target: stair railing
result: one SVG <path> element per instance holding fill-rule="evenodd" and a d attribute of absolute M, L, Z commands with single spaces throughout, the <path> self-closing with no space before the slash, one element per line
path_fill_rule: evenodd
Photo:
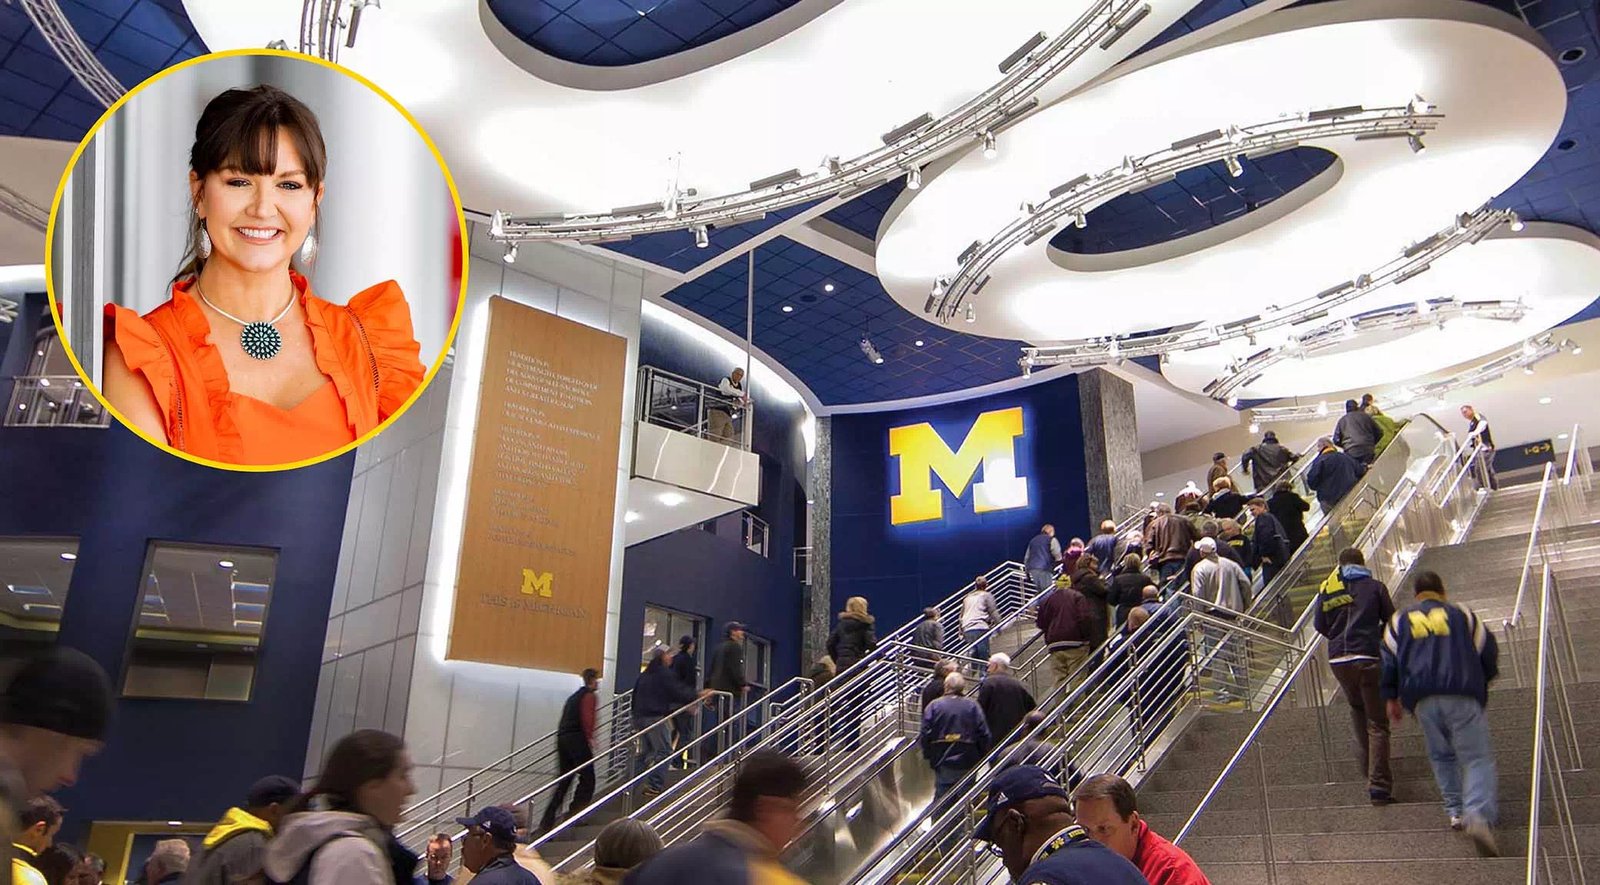
<path fill-rule="evenodd" d="M 1575 885 L 1586 885 L 1582 844 L 1577 833 L 1566 782 L 1566 772 L 1584 769 L 1576 727 L 1567 693 L 1568 683 L 1578 681 L 1577 660 L 1554 652 L 1553 633 L 1558 629 L 1571 643 L 1555 575 L 1549 563 L 1542 564 L 1534 695 L 1534 713 L 1526 874 L 1527 885 L 1555 879 L 1552 865 L 1564 858 L 1568 875 L 1561 881 Z M 1544 788 L 1548 777 L 1555 819 L 1553 823 L 1564 857 L 1556 858 L 1545 852 L 1547 827 L 1544 818 Z M 1552 725 L 1560 730 L 1568 757 L 1565 765 L 1556 743 L 1547 738 Z M 1547 706 L 1554 708 L 1556 723 L 1547 722 Z M 1547 703 L 1554 687 L 1554 703 Z"/>

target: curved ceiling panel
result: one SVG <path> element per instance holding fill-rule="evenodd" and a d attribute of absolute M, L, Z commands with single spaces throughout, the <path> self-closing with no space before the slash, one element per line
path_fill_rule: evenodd
<path fill-rule="evenodd" d="M 1236 391 L 1241 400 L 1313 395 L 1330 391 L 1380 385 L 1425 375 L 1510 346 L 1558 324 L 1590 304 L 1600 290 L 1600 239 L 1586 231 L 1564 225 L 1530 222 L 1520 234 L 1502 230 L 1472 246 L 1456 250 L 1434 261 L 1430 270 L 1399 285 L 1384 286 L 1331 312 L 1326 322 L 1332 324 L 1376 310 L 1427 301 L 1434 310 L 1453 302 L 1521 301 L 1526 311 L 1519 320 L 1502 320 L 1461 317 L 1400 333 L 1363 334 L 1340 347 L 1316 355 L 1286 359 L 1266 369 L 1260 378 Z M 1162 372 L 1178 386 L 1198 393 L 1229 370 L 1230 364 L 1268 348 L 1282 346 L 1284 335 L 1266 335 L 1254 345 L 1240 339 L 1214 347 L 1169 354 Z"/>
<path fill-rule="evenodd" d="M 1339 154 L 1325 192 L 1300 205 L 1289 198 L 1206 231 L 1132 253 L 1070 256 L 1039 243 L 1010 250 L 994 267 L 966 332 L 1038 342 L 1124 333 L 1191 322 L 1223 322 L 1257 312 L 1290 292 L 1314 293 L 1496 196 L 1538 161 L 1560 127 L 1567 94 L 1554 64 L 1526 27 L 1484 7 L 1451 2 L 1411 4 L 1405 17 L 1387 17 L 1382 5 L 1347 0 L 1282 11 L 1227 34 L 1228 40 L 1110 79 L 1035 115 L 1006 132 L 995 160 L 971 151 L 901 201 L 877 248 L 877 270 L 887 289 L 908 310 L 921 311 L 937 276 L 953 273 L 959 255 L 975 240 L 985 241 L 1017 220 L 1019 202 L 1042 200 L 1051 189 L 1081 173 L 1095 174 L 1202 133 L 1233 125 L 1250 126 L 1321 108 L 1402 106 L 1420 94 L 1443 114 L 1424 154 L 1414 154 L 1403 139 L 1357 141 L 1348 136 L 1304 142 Z M 1218 88 L 1226 83 L 1252 83 L 1249 91 Z"/>
<path fill-rule="evenodd" d="M 857 156 L 882 146 L 881 135 L 924 113 L 944 115 L 1001 80 L 997 65 L 1037 32 L 1061 33 L 1091 7 L 1091 0 L 988 0 L 980 16 L 954 0 L 849 0 L 793 32 L 722 64 L 640 88 L 600 92 L 580 90 L 539 79 L 504 57 L 484 29 L 477 3 L 388 4 L 364 17 L 356 47 L 341 50 L 340 63 L 371 78 L 411 110 L 440 145 L 469 207 L 524 213 L 596 211 L 661 200 L 672 180 L 705 196 L 745 191 L 749 183 L 788 169 L 815 170 L 826 156 Z M 298 32 L 300 0 L 256 0 L 249 16 L 239 15 L 237 0 L 185 0 L 198 31 L 214 49 L 252 47 Z M 1047 86 L 1041 100 L 1052 100 L 1102 73 L 1191 8 L 1198 0 L 1148 0 L 1151 10 L 1108 50 L 1096 46 Z"/>
<path fill-rule="evenodd" d="M 487 8 L 510 33 L 534 49 L 558 59 L 578 64 L 610 67 L 639 64 L 665 58 L 737 33 L 799 4 L 802 0 L 486 0 Z"/>

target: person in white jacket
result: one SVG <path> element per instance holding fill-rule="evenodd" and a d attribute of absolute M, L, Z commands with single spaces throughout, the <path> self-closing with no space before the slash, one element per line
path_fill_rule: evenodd
<path fill-rule="evenodd" d="M 975 643 L 969 656 L 986 662 L 990 655 L 990 642 L 986 635 L 1000 621 L 1000 613 L 994 596 L 988 589 L 986 578 L 979 576 L 975 581 L 972 589 L 963 598 L 961 625 L 964 643 Z"/>
<path fill-rule="evenodd" d="M 329 754 L 315 786 L 296 803 L 294 811 L 283 818 L 276 837 L 267 845 L 263 868 L 268 878 L 275 882 L 315 885 L 410 885 L 418 858 L 398 843 L 391 833 L 415 789 L 411 775 L 411 762 L 403 741 L 397 736 L 377 730 L 359 730 L 341 739 Z"/>
<path fill-rule="evenodd" d="M 1230 618 L 1245 611 L 1248 604 L 1249 580 L 1238 563 L 1218 556 L 1215 539 L 1203 537 L 1194 544 L 1203 557 L 1194 567 L 1191 574 L 1191 594 L 1218 607 L 1209 613 L 1220 618 Z M 1242 644 L 1237 642 L 1223 644 L 1224 630 L 1208 624 L 1205 631 L 1208 654 L 1213 653 L 1213 672 L 1219 684 L 1215 699 L 1224 704 L 1243 699 L 1246 679 Z"/>

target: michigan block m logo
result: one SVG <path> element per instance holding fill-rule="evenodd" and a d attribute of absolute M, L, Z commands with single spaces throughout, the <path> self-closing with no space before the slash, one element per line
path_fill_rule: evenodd
<path fill-rule="evenodd" d="M 984 479 L 973 485 L 974 511 L 980 513 L 1024 507 L 1028 505 L 1027 480 L 1016 475 L 1015 440 L 1023 435 L 1023 413 L 1020 407 L 981 413 L 956 451 L 951 449 L 928 422 L 889 429 L 889 456 L 899 459 L 900 492 L 890 498 L 891 523 L 896 525 L 940 519 L 943 515 L 943 492 L 932 484 L 934 475 L 959 499 L 982 463 Z"/>
<path fill-rule="evenodd" d="M 551 572 L 536 573 L 533 569 L 522 568 L 522 580 L 521 593 L 527 595 L 536 595 L 548 598 L 553 596 L 552 586 L 553 576 Z"/>

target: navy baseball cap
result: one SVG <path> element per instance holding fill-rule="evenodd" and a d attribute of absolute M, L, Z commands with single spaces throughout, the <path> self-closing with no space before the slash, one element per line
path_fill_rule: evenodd
<path fill-rule="evenodd" d="M 457 824 L 469 829 L 478 828 L 488 833 L 496 842 L 513 843 L 517 842 L 517 827 L 515 817 L 509 810 L 498 807 L 487 807 L 482 809 L 473 817 L 456 817 Z"/>
<path fill-rule="evenodd" d="M 263 808 L 275 804 L 285 803 L 295 798 L 301 792 L 299 783 L 287 777 L 279 775 L 271 775 L 260 779 L 250 788 L 246 798 L 247 807 Z"/>
<path fill-rule="evenodd" d="M 991 831 L 998 812 L 1026 801 L 1047 797 L 1069 798 L 1067 790 L 1054 778 L 1040 767 L 1029 765 L 1020 765 L 1006 769 L 994 778 L 984 805 L 985 814 L 975 831 L 974 838 L 979 841 L 990 841 L 992 837 Z"/>

